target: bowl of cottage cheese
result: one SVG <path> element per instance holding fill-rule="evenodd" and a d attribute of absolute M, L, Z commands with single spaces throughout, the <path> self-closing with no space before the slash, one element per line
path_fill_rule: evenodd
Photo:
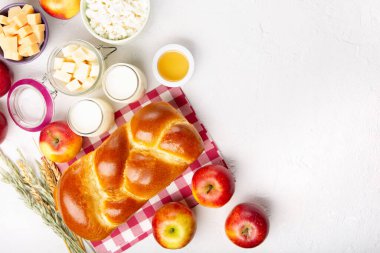
<path fill-rule="evenodd" d="M 102 41 L 110 44 L 119 45 L 124 44 L 138 35 L 143 29 L 148 20 L 150 9 L 150 0 L 81 0 L 81 17 L 86 28 L 93 36 Z"/>

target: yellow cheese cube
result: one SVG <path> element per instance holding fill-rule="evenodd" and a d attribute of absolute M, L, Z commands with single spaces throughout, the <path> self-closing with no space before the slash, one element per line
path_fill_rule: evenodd
<path fill-rule="evenodd" d="M 18 15 L 21 11 L 21 7 L 19 6 L 14 6 L 16 7 L 11 7 L 8 11 L 8 22 L 14 17 Z"/>
<path fill-rule="evenodd" d="M 82 62 L 77 65 L 77 68 L 74 74 L 74 77 L 83 83 L 83 81 L 84 83 L 89 75 L 90 70 L 90 66 L 89 65 Z"/>
<path fill-rule="evenodd" d="M 69 83 L 72 77 L 72 75 L 68 73 L 58 70 L 54 72 L 53 77 L 59 81 L 66 83 Z"/>
<path fill-rule="evenodd" d="M 37 43 L 35 44 L 29 45 L 29 47 L 25 50 L 27 50 L 28 56 L 32 56 L 40 52 L 40 48 L 38 44 Z"/>
<path fill-rule="evenodd" d="M 37 43 L 38 43 L 37 38 L 33 32 L 32 34 L 28 35 L 28 36 L 21 39 L 19 43 L 20 44 L 24 44 L 31 45 Z"/>
<path fill-rule="evenodd" d="M 25 4 L 22 9 L 21 9 L 23 13 L 28 14 L 32 14 L 34 13 L 34 9 L 33 6 L 29 5 L 30 4 Z"/>
<path fill-rule="evenodd" d="M 17 52 L 8 51 L 4 51 L 4 58 L 6 59 L 10 59 L 15 61 L 19 61 L 23 59 L 23 57 L 16 51 Z"/>
<path fill-rule="evenodd" d="M 0 15 L 0 24 L 7 25 L 9 24 L 7 20 L 7 17 L 3 15 Z"/>
<path fill-rule="evenodd" d="M 35 44 L 29 45 L 24 44 L 18 47 L 18 51 L 21 56 L 28 57 L 36 54 L 40 52 L 40 49 L 38 44 Z"/>
<path fill-rule="evenodd" d="M 25 45 L 20 45 L 18 48 L 18 52 L 21 56 L 26 57 L 30 56 L 28 55 L 28 51 L 27 49 L 30 45 L 23 44 Z"/>
<path fill-rule="evenodd" d="M 40 13 L 37 13 L 33 14 L 28 14 L 27 17 L 27 22 L 31 25 L 41 24 L 41 15 Z"/>
<path fill-rule="evenodd" d="M 32 33 L 33 31 L 32 27 L 29 25 L 27 25 L 23 27 L 18 30 L 18 32 L 19 38 L 23 38 Z"/>
<path fill-rule="evenodd" d="M 4 45 L 5 35 L 4 34 L 0 34 L 0 46 L 4 52 L 5 50 L 5 49 L 3 45 Z"/>
<path fill-rule="evenodd" d="M 36 24 L 38 25 L 33 25 L 31 26 L 33 31 L 37 38 L 38 43 L 42 44 L 45 38 L 45 25 L 43 24 Z"/>
<path fill-rule="evenodd" d="M 18 47 L 17 38 L 18 37 L 15 36 L 11 37 L 5 37 L 2 43 L 2 48 L 5 50 L 3 51 L 17 52 Z"/>
<path fill-rule="evenodd" d="M 37 39 L 37 42 L 40 44 L 42 44 L 44 40 L 45 37 L 44 32 L 45 31 L 39 31 L 35 33 L 34 33 Z"/>
<path fill-rule="evenodd" d="M 14 17 L 13 16 L 12 22 L 13 22 L 19 27 L 21 27 L 27 24 L 28 22 L 26 14 L 22 12 L 21 12 L 18 14 Z"/>
<path fill-rule="evenodd" d="M 20 42 L 22 38 L 21 37 L 18 33 L 17 35 L 18 43 L 19 46 L 20 44 Z"/>
<path fill-rule="evenodd" d="M 19 28 L 17 25 L 13 24 L 12 25 L 8 25 L 3 27 L 4 34 L 7 36 L 10 36 L 17 35 Z"/>
<path fill-rule="evenodd" d="M 43 24 L 38 24 L 36 25 L 31 25 L 32 28 L 34 33 L 37 33 L 39 31 L 45 31 L 45 25 Z"/>

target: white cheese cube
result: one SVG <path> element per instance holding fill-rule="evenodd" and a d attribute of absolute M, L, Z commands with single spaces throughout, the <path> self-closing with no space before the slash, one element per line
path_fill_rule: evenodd
<path fill-rule="evenodd" d="M 74 79 L 74 80 L 68 83 L 65 87 L 70 91 L 75 91 L 81 88 L 81 85 L 77 79 Z"/>
<path fill-rule="evenodd" d="M 90 70 L 90 66 L 89 65 L 82 62 L 77 65 L 77 68 L 74 74 L 74 77 L 83 83 L 87 78 L 89 75 Z"/>
<path fill-rule="evenodd" d="M 61 69 L 63 71 L 67 73 L 74 73 L 76 68 L 76 64 L 72 62 L 63 62 Z"/>
<path fill-rule="evenodd" d="M 83 48 L 83 49 L 85 52 L 86 56 L 86 60 L 90 62 L 94 62 L 98 60 L 97 59 L 96 54 L 87 48 Z"/>
<path fill-rule="evenodd" d="M 59 57 L 56 57 L 54 60 L 54 70 L 57 70 L 62 68 L 62 65 L 64 61 L 64 59 Z"/>
<path fill-rule="evenodd" d="M 92 77 L 88 77 L 82 84 L 82 88 L 86 90 L 90 88 L 95 84 L 96 78 Z"/>
<path fill-rule="evenodd" d="M 72 77 L 72 75 L 68 73 L 58 70 L 54 72 L 53 77 L 56 79 L 65 83 L 69 83 Z"/>
<path fill-rule="evenodd" d="M 79 63 L 85 61 L 87 56 L 86 53 L 82 47 L 79 47 L 78 49 L 73 52 L 71 56 L 76 63 Z"/>
<path fill-rule="evenodd" d="M 66 59 L 66 57 L 71 57 L 71 56 L 74 51 L 78 49 L 78 46 L 73 44 L 71 44 L 67 46 L 63 48 L 62 47 L 62 51 L 61 49 L 63 55 Z"/>
<path fill-rule="evenodd" d="M 89 76 L 92 77 L 98 77 L 100 69 L 99 66 L 100 65 L 94 64 L 92 65 L 91 66 L 91 70 Z"/>

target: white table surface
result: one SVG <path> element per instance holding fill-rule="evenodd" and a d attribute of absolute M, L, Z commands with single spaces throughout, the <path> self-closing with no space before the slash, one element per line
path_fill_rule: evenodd
<path fill-rule="evenodd" d="M 236 179 L 236 193 L 225 207 L 218 209 L 195 208 L 198 220 L 198 230 L 192 242 L 180 252 L 249 252 L 236 247 L 225 238 L 224 227 L 225 218 L 234 205 L 244 201 L 259 200 L 269 208 L 271 226 L 269 235 L 264 244 L 250 252 L 380 252 L 380 246 L 380 38 L 380 2 L 369 0 L 287 0 L 229 0 L 175 0 L 152 0 L 151 17 L 143 33 L 130 43 L 120 48 L 106 63 L 127 62 L 137 65 L 147 74 L 150 89 L 157 86 L 151 71 L 151 61 L 156 50 L 167 43 L 181 43 L 193 52 L 196 63 L 196 71 L 191 81 L 183 88 L 195 109 L 226 158 L 233 162 Z M 0 182 L 0 252 L 66 252 L 64 244 L 40 220 L 34 213 L 25 208 L 12 188 Z M 39 59 L 28 65 L 10 65 L 17 79 L 32 77 L 40 79 L 45 71 L 49 52 L 60 43 L 73 39 L 83 39 L 99 44 L 85 29 L 79 17 L 64 21 L 48 17 L 51 37 L 45 52 Z M 10 153 L 19 146 L 31 157 L 38 156 L 33 141 L 38 135 L 25 132 L 16 127 L 8 117 L 10 125 L 8 139 L 1 147 Z M 128 252 L 166 252 L 150 237 L 131 248 Z M 68 106 L 77 99 L 60 94 L 56 100 L 56 120 L 64 119 Z M 5 112 L 5 101 L 2 97 L 0 109 Z M 1 0 L 1 6 L 13 1 Z M 102 96 L 100 90 L 92 96 Z M 37 1 L 27 1 L 37 5 Z"/>

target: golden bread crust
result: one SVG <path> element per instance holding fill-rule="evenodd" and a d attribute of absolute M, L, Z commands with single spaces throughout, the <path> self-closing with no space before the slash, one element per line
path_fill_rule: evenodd
<path fill-rule="evenodd" d="M 136 113 L 130 122 L 120 127 L 101 145 L 97 149 L 78 160 L 65 171 L 57 187 L 56 196 L 57 207 L 68 227 L 79 236 L 89 240 L 101 240 L 108 236 L 116 227 L 124 222 L 135 212 L 145 204 L 147 200 L 157 194 L 179 176 L 203 151 L 203 143 L 197 131 L 185 118 L 166 102 L 156 102 L 148 105 Z"/>

